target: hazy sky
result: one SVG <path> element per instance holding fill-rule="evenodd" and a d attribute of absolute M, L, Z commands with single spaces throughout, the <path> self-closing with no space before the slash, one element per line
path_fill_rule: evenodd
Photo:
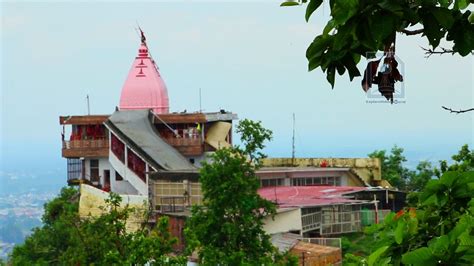
<path fill-rule="evenodd" d="M 172 111 L 199 110 L 199 88 L 202 88 L 202 102 L 204 111 L 229 110 L 238 113 L 239 117 L 261 120 L 266 127 L 274 131 L 274 139 L 265 151 L 271 156 L 291 156 L 292 113 L 296 114 L 296 155 L 303 157 L 354 157 L 363 156 L 376 149 L 389 149 L 395 144 L 404 147 L 411 163 L 422 159 L 437 160 L 446 158 L 457 151 L 462 144 L 474 144 L 473 112 L 459 115 L 451 114 L 441 109 L 441 105 L 457 108 L 473 107 L 473 58 L 445 55 L 425 59 L 420 46 L 426 46 L 426 41 L 420 37 L 397 36 L 397 53 L 404 66 L 404 104 L 370 104 L 360 85 L 360 77 L 351 84 L 347 76 L 336 78 L 336 87 L 332 91 L 320 69 L 308 73 L 305 50 L 317 33 L 321 31 L 330 11 L 317 11 L 309 23 L 304 22 L 304 7 L 281 8 L 278 1 L 210 2 L 157 1 L 137 3 L 132 2 L 90 3 L 1 3 L 1 139 L 2 162 L 4 169 L 32 164 L 37 165 L 66 164 L 60 158 L 60 136 L 59 115 L 81 115 L 86 113 L 86 95 L 90 94 L 92 114 L 111 114 L 118 104 L 121 88 L 139 46 L 139 38 L 135 30 L 137 21 L 146 33 L 150 50 L 158 65 L 168 87 Z"/>

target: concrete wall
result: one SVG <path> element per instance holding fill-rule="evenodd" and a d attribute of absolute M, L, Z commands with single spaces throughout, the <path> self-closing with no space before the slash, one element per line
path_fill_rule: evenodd
<path fill-rule="evenodd" d="M 112 183 L 111 187 L 111 191 L 112 191 L 119 194 L 130 195 L 139 195 L 139 192 L 126 180 L 124 180 L 118 181 L 114 179 L 114 181 L 110 183 Z M 114 177 L 115 179 L 115 170 L 114 172 Z"/>
<path fill-rule="evenodd" d="M 275 215 L 273 221 L 271 217 L 266 217 L 264 221 L 264 229 L 267 234 L 282 233 L 292 231 L 302 231 L 301 209 L 291 209 L 285 210 L 283 209 L 279 209 L 277 214 Z"/>
<path fill-rule="evenodd" d="M 326 162 L 328 167 L 346 167 L 351 168 L 355 172 L 368 183 L 372 183 L 372 181 L 377 181 L 381 180 L 381 163 L 379 159 L 375 158 L 294 158 L 296 159 L 288 158 L 267 158 L 262 160 L 263 166 L 266 167 L 290 167 L 294 166 L 299 167 L 320 167 L 321 163 Z"/>
<path fill-rule="evenodd" d="M 341 181 L 341 185 L 346 186 L 366 186 L 359 178 L 352 173 L 349 172 L 342 177 Z"/>
<path fill-rule="evenodd" d="M 147 183 L 140 179 L 134 172 L 129 169 L 126 165 L 127 162 L 123 163 L 111 152 L 109 154 L 109 160 L 110 164 L 116 172 L 117 172 L 122 176 L 124 180 L 128 181 L 129 184 L 141 195 L 147 196 L 148 194 L 148 188 Z M 124 158 L 127 158 L 126 154 Z M 114 179 L 115 181 L 115 177 L 114 175 Z"/>
<path fill-rule="evenodd" d="M 88 180 L 90 180 L 91 175 L 90 168 L 90 161 L 95 159 L 98 160 L 99 164 L 99 171 L 100 183 L 103 187 L 105 181 L 104 178 L 104 170 L 111 170 L 112 168 L 107 157 L 99 157 L 95 158 L 86 158 L 84 159 L 85 167 L 85 178 Z"/>
<path fill-rule="evenodd" d="M 79 214 L 82 218 L 88 217 L 93 218 L 101 215 L 104 211 L 100 207 L 106 206 L 105 201 L 109 196 L 109 193 L 105 192 L 101 190 L 85 184 L 81 184 L 80 189 Z M 126 225 L 127 231 L 132 232 L 138 230 L 141 226 L 144 221 L 144 211 L 147 210 L 146 204 L 147 200 L 147 196 L 129 195 L 122 195 L 122 201 L 121 206 L 123 207 L 128 204 L 131 207 L 136 209 L 136 211 L 130 215 Z"/>

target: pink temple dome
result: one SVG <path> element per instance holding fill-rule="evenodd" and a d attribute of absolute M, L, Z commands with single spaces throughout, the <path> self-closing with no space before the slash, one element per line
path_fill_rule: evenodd
<path fill-rule="evenodd" d="M 133 63 L 122 89 L 119 106 L 119 110 L 142 109 L 152 109 L 156 113 L 169 113 L 169 100 L 166 86 L 152 58 L 149 56 L 146 44 L 142 41 L 141 47 L 139 49 L 138 54 Z"/>

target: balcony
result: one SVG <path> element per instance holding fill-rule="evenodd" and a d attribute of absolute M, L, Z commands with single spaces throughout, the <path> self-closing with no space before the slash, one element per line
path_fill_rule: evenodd
<path fill-rule="evenodd" d="M 201 155 L 204 151 L 202 138 L 199 136 L 200 137 L 192 138 L 164 138 L 165 141 L 179 151 L 182 155 L 187 156 L 197 156 Z"/>
<path fill-rule="evenodd" d="M 109 143 L 108 139 L 103 139 L 77 140 L 63 141 L 62 146 L 62 156 L 66 158 L 74 158 L 85 157 L 83 158 L 92 157 L 107 157 L 109 152 Z"/>

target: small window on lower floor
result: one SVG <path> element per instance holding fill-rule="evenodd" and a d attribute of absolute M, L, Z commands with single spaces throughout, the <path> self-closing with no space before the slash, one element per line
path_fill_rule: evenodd
<path fill-rule="evenodd" d="M 123 179 L 123 177 L 117 172 L 115 172 L 115 180 L 118 181 L 122 181 Z"/>
<path fill-rule="evenodd" d="M 283 184 L 283 178 L 278 178 L 276 179 L 262 179 L 261 182 L 261 187 L 267 187 L 278 186 L 282 186 Z"/>
<path fill-rule="evenodd" d="M 77 159 L 68 159 L 67 162 L 67 168 L 68 176 L 68 180 L 78 180 L 83 179 L 84 173 L 83 171 L 84 167 L 83 160 Z"/>
<path fill-rule="evenodd" d="M 99 182 L 100 177 L 99 174 L 99 163 L 97 159 L 91 159 L 90 162 L 90 178 L 92 182 Z"/>

